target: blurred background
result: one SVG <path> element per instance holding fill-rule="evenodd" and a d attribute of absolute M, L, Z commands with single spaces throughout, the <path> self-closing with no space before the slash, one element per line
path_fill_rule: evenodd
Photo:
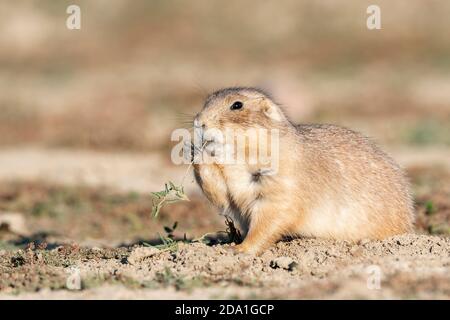
<path fill-rule="evenodd" d="M 159 191 L 167 180 L 180 181 L 186 167 L 174 167 L 170 161 L 170 134 L 174 129 L 186 126 L 185 121 L 200 108 L 208 92 L 225 86 L 259 86 L 271 92 L 295 122 L 334 123 L 350 127 L 372 137 L 409 171 L 417 202 L 419 232 L 450 234 L 450 37 L 450 1 L 374 1 L 381 7 L 382 30 L 367 30 L 367 8 L 373 1 L 242 1 L 185 1 L 164 0 L 142 1 L 109 0 L 85 1 L 34 1 L 1 1 L 0 6 L 0 186 L 0 243 L 2 247 L 20 246 L 31 241 L 96 243 L 114 245 L 153 238 L 163 225 L 179 221 L 177 232 L 195 236 L 225 228 L 223 222 L 190 182 L 186 187 L 193 201 L 165 207 L 159 220 L 150 219 L 150 191 Z M 66 7 L 75 3 L 81 7 L 81 30 L 68 30 Z"/>

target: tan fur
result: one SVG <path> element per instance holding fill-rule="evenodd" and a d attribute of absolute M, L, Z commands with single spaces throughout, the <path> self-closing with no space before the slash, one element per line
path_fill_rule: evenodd
<path fill-rule="evenodd" d="M 276 128 L 280 130 L 280 166 L 276 175 L 263 176 L 257 181 L 252 180 L 252 174 L 259 169 L 258 165 L 240 164 L 227 165 L 209 164 L 194 164 L 195 176 L 206 197 L 225 214 L 238 221 L 246 237 L 241 245 L 237 246 L 238 251 L 259 253 L 284 236 L 305 236 L 355 240 L 366 238 L 379 239 L 411 231 L 414 218 L 412 200 L 407 182 L 402 171 L 394 161 L 364 136 L 351 130 L 332 125 L 293 125 L 273 100 L 262 91 L 251 88 L 231 88 L 218 91 L 209 96 L 202 111 L 196 116 L 196 123 L 206 128 L 232 129 L 257 128 Z M 243 101 L 243 110 L 230 110 L 230 105 L 235 101 Z"/>

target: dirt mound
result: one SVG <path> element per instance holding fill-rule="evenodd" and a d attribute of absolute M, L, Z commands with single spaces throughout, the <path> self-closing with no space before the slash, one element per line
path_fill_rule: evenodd
<path fill-rule="evenodd" d="M 299 239 L 288 242 L 281 242 L 260 256 L 240 254 L 236 255 L 230 250 L 230 245 L 209 246 L 202 243 L 181 243 L 173 250 L 158 250 L 140 247 L 111 249 L 70 247 L 66 246 L 49 251 L 32 248 L 15 252 L 3 251 L 0 255 L 0 292 L 41 291 L 33 294 L 27 293 L 23 297 L 107 298 L 112 297 L 142 298 L 146 297 L 161 298 L 373 298 L 450 298 L 450 238 L 420 235 L 403 235 L 380 241 L 363 241 L 357 244 L 348 242 L 316 239 Z M 68 277 L 79 274 L 82 291 L 66 291 L 56 295 L 47 289 L 66 289 Z M 11 298 L 14 296 L 1 294 L 0 298 Z"/>

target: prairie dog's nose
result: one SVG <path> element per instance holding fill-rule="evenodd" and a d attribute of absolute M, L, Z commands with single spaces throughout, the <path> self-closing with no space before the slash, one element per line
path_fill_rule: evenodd
<path fill-rule="evenodd" d="M 200 146 L 203 144 L 204 132 L 204 124 L 199 120 L 199 116 L 198 113 L 194 120 L 193 125 L 194 123 L 194 145 Z"/>
<path fill-rule="evenodd" d="M 194 120 L 194 127 L 199 129 L 204 128 L 205 128 L 205 124 L 201 123 L 203 122 L 199 120 L 199 115 L 197 115 Z"/>

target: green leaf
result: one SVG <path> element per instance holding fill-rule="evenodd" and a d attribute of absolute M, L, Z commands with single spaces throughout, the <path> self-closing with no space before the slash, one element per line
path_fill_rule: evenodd
<path fill-rule="evenodd" d="M 432 201 L 427 201 L 425 204 L 425 212 L 427 215 L 431 215 L 436 212 L 435 207 Z"/>
<path fill-rule="evenodd" d="M 152 192 L 150 193 L 160 201 L 152 204 L 152 216 L 157 217 L 163 205 L 177 202 L 182 201 L 191 201 L 188 197 L 184 192 L 184 186 L 177 186 L 171 181 L 165 183 L 164 191 Z"/>
<path fill-rule="evenodd" d="M 161 209 L 163 201 L 160 202 L 156 204 L 157 205 L 153 204 L 152 209 L 152 215 L 153 217 L 157 217 Z"/>
<path fill-rule="evenodd" d="M 177 190 L 176 195 L 180 200 L 186 201 L 190 201 L 190 200 L 187 195 L 183 192 L 183 190 L 179 191 L 178 192 Z"/>
<path fill-rule="evenodd" d="M 151 193 L 159 199 L 164 197 L 167 193 L 165 191 L 162 191 L 158 192 L 153 192 Z"/>
<path fill-rule="evenodd" d="M 170 181 L 168 182 L 169 184 L 170 189 L 175 190 L 177 190 L 177 188 L 174 184 L 174 183 Z"/>

